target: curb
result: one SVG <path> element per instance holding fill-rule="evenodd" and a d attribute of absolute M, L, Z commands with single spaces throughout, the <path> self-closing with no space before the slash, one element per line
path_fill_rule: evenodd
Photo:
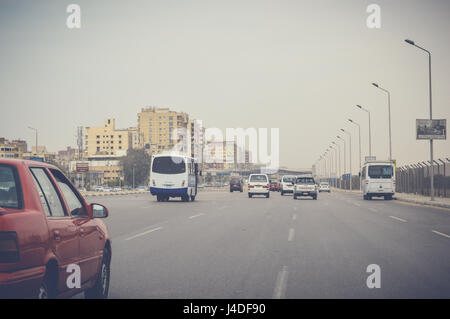
<path fill-rule="evenodd" d="M 394 196 L 393 199 L 398 201 L 411 203 L 420 205 L 429 206 L 435 207 L 446 208 L 450 209 L 450 204 L 439 202 L 433 202 L 425 200 L 419 200 L 415 199 L 403 198 L 396 196 Z M 340 192 L 343 192 L 356 194 L 360 193 L 357 191 L 342 189 L 333 188 L 333 190 Z"/>

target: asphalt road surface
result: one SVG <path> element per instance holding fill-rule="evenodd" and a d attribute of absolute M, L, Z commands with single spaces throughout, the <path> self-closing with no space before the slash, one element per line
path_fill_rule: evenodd
<path fill-rule="evenodd" d="M 285 196 L 273 191 L 269 199 L 261 197 L 248 198 L 246 192 L 201 192 L 195 202 L 186 203 L 173 199 L 169 202 L 158 202 L 150 194 L 92 197 L 87 200 L 104 204 L 110 209 L 110 217 L 106 220 L 112 239 L 112 256 L 110 298 L 450 298 L 450 210 L 441 209 L 381 200 L 363 201 L 361 196 L 342 192 L 320 193 L 317 201 L 306 198 L 295 200 L 289 195 Z M 380 288 L 368 288 L 367 279 L 372 273 L 367 271 L 367 267 L 373 264 L 380 266 Z"/>

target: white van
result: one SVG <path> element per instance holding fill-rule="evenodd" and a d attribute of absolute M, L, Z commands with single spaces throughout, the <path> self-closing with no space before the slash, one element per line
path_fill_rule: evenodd
<path fill-rule="evenodd" d="M 395 192 L 395 171 L 393 163 L 386 161 L 373 161 L 369 162 L 366 162 L 362 168 L 361 175 L 361 187 L 363 194 L 363 200 L 370 200 L 374 197 L 384 197 L 385 200 L 391 200 Z"/>
<path fill-rule="evenodd" d="M 157 196 L 157 201 L 168 201 L 170 197 L 180 197 L 184 201 L 194 201 L 197 194 L 198 170 L 198 164 L 194 162 L 194 158 L 182 155 L 166 154 L 160 154 L 152 156 L 149 181 L 150 193 Z"/>
<path fill-rule="evenodd" d="M 280 187 L 280 193 L 282 197 L 285 193 L 293 193 L 294 183 L 295 185 L 296 176 L 294 175 L 284 175 L 281 180 Z"/>
<path fill-rule="evenodd" d="M 267 198 L 269 198 L 270 194 L 269 185 L 269 179 L 267 175 L 265 174 L 252 174 L 249 176 L 248 183 L 248 197 L 250 198 L 254 195 L 263 195 Z"/>

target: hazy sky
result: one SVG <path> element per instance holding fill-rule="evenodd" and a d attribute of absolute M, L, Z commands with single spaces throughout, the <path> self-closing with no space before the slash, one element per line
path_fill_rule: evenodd
<path fill-rule="evenodd" d="M 429 118 L 428 85 L 428 61 L 425 53 L 405 43 L 404 38 L 411 38 L 431 51 L 433 59 L 433 94 L 434 118 L 450 118 L 450 1 L 262 1 L 209 0 L 205 1 L 80 1 L 34 1 L 0 0 L 0 107 L 0 137 L 26 139 L 31 147 L 34 142 L 34 133 L 26 126 L 38 127 L 41 143 L 53 152 L 76 144 L 76 126 L 101 126 L 105 117 L 115 117 L 119 129 L 137 125 L 137 112 L 144 106 L 168 107 L 189 113 L 192 118 L 202 119 L 205 127 L 280 127 L 280 164 L 296 168 L 310 167 L 336 136 L 342 127 L 353 132 L 353 168 L 358 165 L 357 128 L 346 121 L 350 117 L 362 124 L 363 157 L 368 151 L 367 114 L 354 107 L 359 103 L 372 111 L 372 152 L 379 158 L 388 158 L 387 95 L 369 84 L 375 82 L 391 90 L 393 155 L 400 165 L 429 159 L 429 142 L 415 140 L 415 118 Z M 81 5 L 81 29 L 67 29 L 66 24 L 66 7 L 72 3 Z M 381 6 L 381 29 L 370 29 L 366 27 L 367 7 L 371 2 Z M 450 157 L 450 140 L 435 142 L 435 157 Z"/>

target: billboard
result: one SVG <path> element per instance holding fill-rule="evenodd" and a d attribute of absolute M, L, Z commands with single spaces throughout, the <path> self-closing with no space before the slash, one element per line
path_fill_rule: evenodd
<path fill-rule="evenodd" d="M 430 119 L 416 119 L 416 140 L 424 140 L 435 139 L 446 140 L 446 119 L 428 120 Z"/>
<path fill-rule="evenodd" d="M 89 170 L 89 163 L 87 162 L 77 162 L 76 165 L 76 172 L 80 173 L 83 172 L 88 172 Z"/>

